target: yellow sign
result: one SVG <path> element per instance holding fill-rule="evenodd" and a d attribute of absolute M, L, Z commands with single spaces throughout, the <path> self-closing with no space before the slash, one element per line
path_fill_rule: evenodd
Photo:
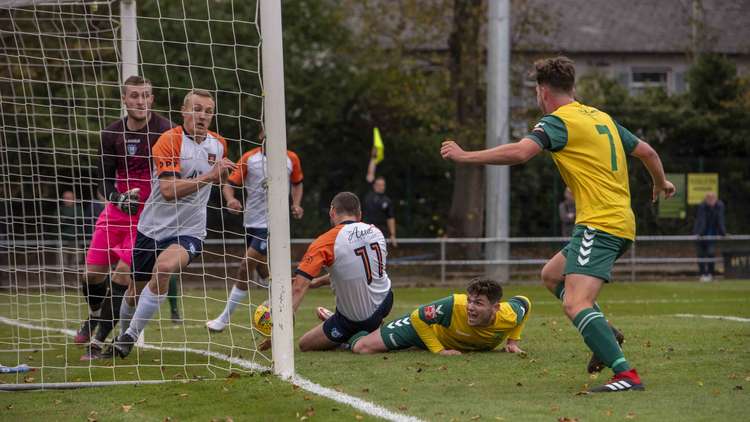
<path fill-rule="evenodd" d="M 699 205 L 705 198 L 706 193 L 711 192 L 715 192 L 718 196 L 719 182 L 719 177 L 718 173 L 688 173 L 688 194 L 687 201 L 689 205 Z"/>

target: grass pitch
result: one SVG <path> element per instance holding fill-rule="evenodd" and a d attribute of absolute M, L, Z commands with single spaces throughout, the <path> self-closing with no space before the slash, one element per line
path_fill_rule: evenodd
<path fill-rule="evenodd" d="M 372 356 L 357 356 L 345 351 L 296 354 L 296 372 L 312 381 L 400 413 L 427 420 L 621 420 L 744 420 L 750 407 L 750 322 L 742 320 L 708 319 L 700 315 L 722 315 L 750 319 L 750 282 L 705 283 L 617 283 L 605 286 L 599 302 L 608 318 L 626 334 L 625 355 L 642 375 L 647 391 L 615 394 L 578 395 L 590 385 L 602 383 L 611 375 L 607 372 L 593 378 L 584 372 L 589 353 L 577 332 L 562 314 L 559 303 L 538 285 L 506 285 L 505 297 L 521 293 L 531 298 L 533 308 L 521 345 L 527 353 L 523 356 L 494 352 L 445 357 L 422 351 L 408 351 Z M 23 362 L 47 368 L 25 375 L 0 375 L 1 382 L 78 381 L 123 379 L 208 379 L 204 381 L 59 391 L 0 393 L 0 420 L 56 419 L 61 420 L 248 420 L 368 420 L 372 417 L 351 407 L 312 394 L 258 371 L 248 371 L 224 360 L 183 351 L 143 350 L 114 366 L 102 362 L 94 366 L 78 361 L 82 352 L 63 334 L 0 325 L 0 363 L 8 365 Z M 186 291 L 183 302 L 186 324 L 176 328 L 166 321 L 148 326 L 146 342 L 164 347 L 186 347 L 220 353 L 269 365 L 266 357 L 253 351 L 255 343 L 249 326 L 249 315 L 238 314 L 231 332 L 210 336 L 200 324 L 220 311 L 225 289 L 206 291 Z M 73 329 L 83 309 L 77 297 L 47 294 L 43 303 L 36 297 L 0 297 L 0 316 L 43 319 L 48 326 Z M 429 288 L 396 289 L 393 319 L 420 304 L 450 294 L 454 290 Z M 332 306 L 333 297 L 327 289 L 310 291 L 296 317 L 296 336 L 315 325 L 314 307 Z M 166 303 L 162 315 L 169 315 Z"/>

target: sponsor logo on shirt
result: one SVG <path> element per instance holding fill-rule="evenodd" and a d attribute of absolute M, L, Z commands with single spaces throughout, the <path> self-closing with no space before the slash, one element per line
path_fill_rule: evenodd
<path fill-rule="evenodd" d="M 342 337 L 342 333 L 335 327 L 331 330 L 331 336 L 335 338 L 340 338 Z"/>
<path fill-rule="evenodd" d="M 351 242 L 356 239 L 358 239 L 357 240 L 370 235 L 373 233 L 373 226 L 369 226 L 367 229 L 361 230 L 357 227 L 355 226 L 353 230 L 349 233 L 348 240 Z"/>

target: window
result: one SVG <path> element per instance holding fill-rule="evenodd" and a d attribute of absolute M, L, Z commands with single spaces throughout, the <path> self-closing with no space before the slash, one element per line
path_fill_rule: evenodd
<path fill-rule="evenodd" d="M 649 88 L 662 88 L 666 91 L 668 91 L 668 85 L 669 69 L 632 69 L 631 78 L 629 86 L 631 94 L 636 95 Z"/>

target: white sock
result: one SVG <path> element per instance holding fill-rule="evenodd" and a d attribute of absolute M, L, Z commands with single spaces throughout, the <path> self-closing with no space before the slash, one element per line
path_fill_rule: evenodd
<path fill-rule="evenodd" d="M 243 302 L 248 295 L 247 290 L 242 290 L 233 285 L 230 295 L 228 299 L 224 310 L 219 317 L 220 321 L 227 325 L 230 321 L 230 317 L 233 312 L 238 305 Z"/>
<path fill-rule="evenodd" d="M 136 309 L 136 307 L 128 304 L 127 300 L 123 300 L 121 304 L 119 317 L 120 319 L 119 323 L 120 323 L 121 334 L 125 333 L 129 327 L 131 320 Z"/>
<path fill-rule="evenodd" d="M 134 314 L 126 333 L 134 339 L 137 339 L 140 334 L 156 312 L 158 311 L 161 305 L 166 299 L 168 295 L 158 295 L 153 293 L 147 285 L 143 290 L 140 297 Z"/>

